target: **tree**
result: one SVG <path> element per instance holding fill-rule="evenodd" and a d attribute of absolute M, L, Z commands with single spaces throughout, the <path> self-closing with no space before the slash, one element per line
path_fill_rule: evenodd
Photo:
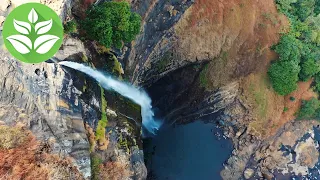
<path fill-rule="evenodd" d="M 300 41 L 293 36 L 289 34 L 281 37 L 281 39 L 278 45 L 275 46 L 275 50 L 279 55 L 279 59 L 282 61 L 289 61 L 300 62 L 302 45 Z"/>
<path fill-rule="evenodd" d="M 319 64 L 314 61 L 316 60 L 309 58 L 311 59 L 307 59 L 307 60 L 302 62 L 301 65 L 301 70 L 299 76 L 299 77 L 302 81 L 306 81 L 319 72 L 320 68 L 319 70 Z"/>
<path fill-rule="evenodd" d="M 292 9 L 291 4 L 297 1 L 295 0 L 276 0 L 277 6 L 280 11 L 286 14 L 288 14 L 288 12 Z"/>
<path fill-rule="evenodd" d="M 297 3 L 294 4 L 295 8 L 295 14 L 298 16 L 301 21 L 305 21 L 309 16 L 313 14 L 314 9 L 315 5 L 315 0 L 298 0 Z"/>
<path fill-rule="evenodd" d="M 298 114 L 298 118 L 301 119 L 310 119 L 315 118 L 316 112 L 318 108 L 319 110 L 320 105 L 320 101 L 318 99 L 314 98 L 312 98 L 312 99 L 308 101 L 304 100 L 302 101 L 302 105 L 300 110 Z"/>
<path fill-rule="evenodd" d="M 314 11 L 315 15 L 319 15 L 320 13 L 320 0 L 315 0 L 315 7 Z"/>
<path fill-rule="evenodd" d="M 297 86 L 298 76 L 300 69 L 300 68 L 297 62 L 291 61 L 275 61 L 277 62 L 273 63 L 269 69 L 268 74 L 272 84 L 273 89 L 279 94 L 282 95 L 286 95 L 296 90 Z"/>
<path fill-rule="evenodd" d="M 82 23 L 82 27 L 86 32 L 88 37 L 97 41 L 106 47 L 109 48 L 113 46 L 120 49 L 123 45 L 123 43 L 131 42 L 135 37 L 139 33 L 141 24 L 141 18 L 138 14 L 131 12 L 130 8 L 129 3 L 125 2 L 106 2 L 101 5 L 96 6 L 92 6 L 87 12 L 87 17 Z"/>

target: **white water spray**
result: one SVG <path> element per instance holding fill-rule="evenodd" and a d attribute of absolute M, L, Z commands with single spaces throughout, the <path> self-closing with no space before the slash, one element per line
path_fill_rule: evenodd
<path fill-rule="evenodd" d="M 119 80 L 114 79 L 110 76 L 107 76 L 100 72 L 82 64 L 75 63 L 75 62 L 64 61 L 59 63 L 59 64 L 82 72 L 90 76 L 96 80 L 98 82 L 99 82 L 102 87 L 108 90 L 113 90 L 126 97 L 130 99 L 141 106 L 141 111 L 142 121 L 143 127 L 149 131 L 150 133 L 154 135 L 156 130 L 158 130 L 161 125 L 161 123 L 160 122 L 155 120 L 153 116 L 154 116 L 154 112 L 153 112 L 151 104 L 151 100 L 150 98 L 145 91 L 137 89 L 137 88 L 133 86 L 123 82 L 117 81 Z"/>

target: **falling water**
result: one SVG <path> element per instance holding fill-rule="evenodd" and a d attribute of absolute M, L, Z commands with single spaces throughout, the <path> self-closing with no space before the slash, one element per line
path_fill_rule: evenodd
<path fill-rule="evenodd" d="M 161 123 L 160 122 L 155 120 L 154 117 L 154 113 L 152 109 L 151 103 L 151 99 L 150 98 L 146 92 L 135 87 L 129 84 L 122 82 L 119 81 L 111 77 L 89 67 L 82 64 L 75 63 L 75 62 L 64 61 L 59 63 L 59 64 L 82 72 L 90 76 L 100 83 L 102 87 L 108 90 L 113 90 L 126 97 L 130 99 L 141 106 L 141 110 L 142 122 L 144 128 L 150 133 L 154 135 L 156 130 L 158 130 L 161 125 Z"/>

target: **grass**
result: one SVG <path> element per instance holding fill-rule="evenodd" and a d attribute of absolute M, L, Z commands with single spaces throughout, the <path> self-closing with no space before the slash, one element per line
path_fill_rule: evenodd
<path fill-rule="evenodd" d="M 267 112 L 268 100 L 266 96 L 265 87 L 262 86 L 258 87 L 254 84 L 251 83 L 249 89 L 250 93 L 252 93 L 254 98 L 255 103 L 257 107 L 259 117 L 264 119 L 265 117 L 266 119 Z"/>

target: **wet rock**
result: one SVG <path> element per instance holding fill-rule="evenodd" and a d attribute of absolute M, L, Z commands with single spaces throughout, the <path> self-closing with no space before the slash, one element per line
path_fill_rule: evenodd
<path fill-rule="evenodd" d="M 254 174 L 254 170 L 249 168 L 244 171 L 244 176 L 246 179 L 250 179 Z"/>

